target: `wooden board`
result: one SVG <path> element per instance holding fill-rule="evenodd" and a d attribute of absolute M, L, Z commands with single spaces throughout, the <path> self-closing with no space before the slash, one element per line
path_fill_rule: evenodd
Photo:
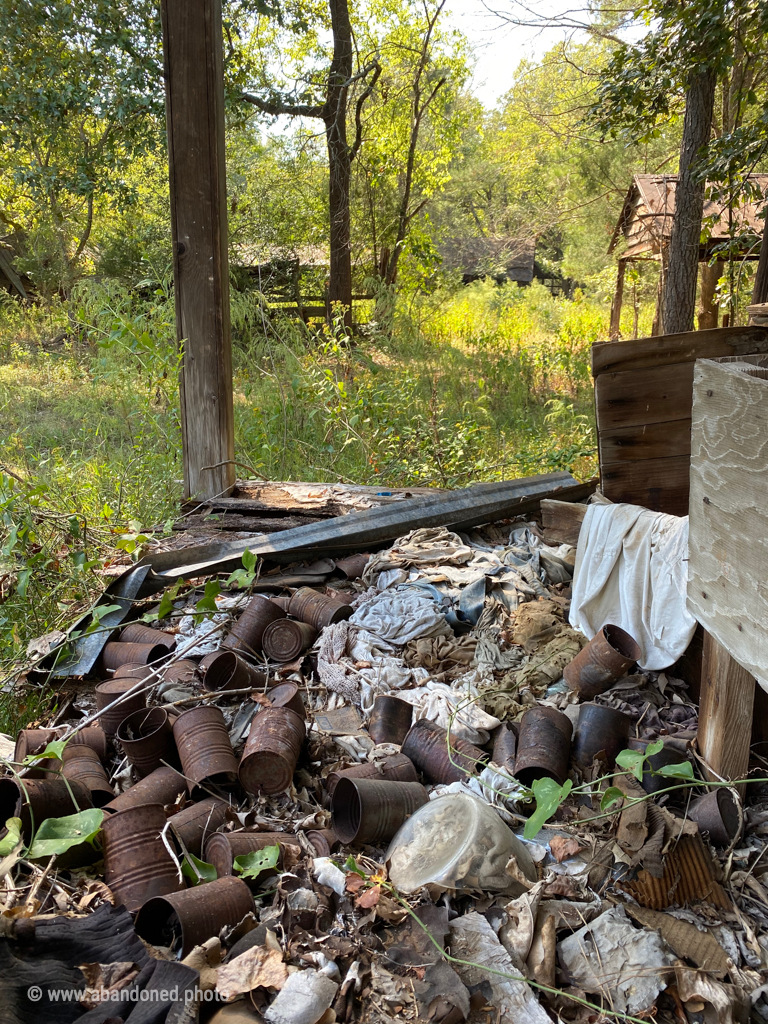
<path fill-rule="evenodd" d="M 601 468 L 602 491 L 611 501 L 640 505 L 654 511 L 661 511 L 676 515 L 686 515 L 688 511 L 689 473 L 689 458 L 684 456 L 670 458 L 639 460 L 634 462 L 616 463 Z"/>
<path fill-rule="evenodd" d="M 598 429 L 601 435 L 603 431 L 618 427 L 627 427 L 690 418 L 693 374 L 693 362 L 657 367 L 600 374 L 595 381 L 595 397 Z"/>
<path fill-rule="evenodd" d="M 610 371 L 643 369 L 680 362 L 689 362 L 699 358 L 717 358 L 723 356 L 762 352 L 768 352 L 768 329 L 754 326 L 720 328 L 617 342 L 596 343 L 592 347 L 592 372 L 593 378 Z"/>
<path fill-rule="evenodd" d="M 569 544 L 573 546 L 577 546 L 582 523 L 586 514 L 587 508 L 585 504 L 560 501 L 549 499 L 541 500 L 542 530 L 544 542 L 549 545 Z"/>
<path fill-rule="evenodd" d="M 768 619 L 768 380 L 750 375 L 744 368 L 768 375 L 768 357 L 749 357 L 740 362 L 705 360 L 696 363 L 692 425 L 690 526 L 688 603 L 694 615 L 735 660 L 752 675 L 768 681 L 768 634 L 764 625 Z"/>
<path fill-rule="evenodd" d="M 185 497 L 205 498 L 228 493 L 235 482 L 233 402 L 229 306 L 221 7 L 220 0 L 161 0 L 162 14 L 172 233 L 177 339 L 184 347 L 180 386 Z"/>
<path fill-rule="evenodd" d="M 619 427 L 600 432 L 600 460 L 602 465 L 607 466 L 614 463 L 631 462 L 638 460 L 690 456 L 691 418 L 670 421 Z"/>
<path fill-rule="evenodd" d="M 755 687 L 754 677 L 737 663 L 728 652 L 709 632 L 705 630 L 698 730 L 698 745 L 705 760 L 714 772 L 714 777 L 732 780 L 745 778 L 749 760 Z"/>

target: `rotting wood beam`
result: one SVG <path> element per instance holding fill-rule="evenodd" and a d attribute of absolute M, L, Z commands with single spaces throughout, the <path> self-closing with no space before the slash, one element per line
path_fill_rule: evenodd
<path fill-rule="evenodd" d="M 745 778 L 748 767 L 755 693 L 755 679 L 733 659 L 726 649 L 705 630 L 704 634 L 698 732 L 698 745 L 704 759 L 716 775 L 728 780 Z"/>

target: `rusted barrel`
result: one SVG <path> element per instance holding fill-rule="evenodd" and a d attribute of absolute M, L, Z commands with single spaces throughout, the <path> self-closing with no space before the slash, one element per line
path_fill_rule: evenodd
<path fill-rule="evenodd" d="M 194 947 L 217 935 L 224 928 L 234 928 L 248 914 L 255 911 L 255 904 L 249 888 L 243 880 L 233 877 L 224 877 L 179 893 L 157 896 L 145 902 L 136 918 L 135 927 L 138 935 L 151 944 L 166 945 L 166 935 L 181 932 L 179 956 L 186 957 Z"/>
<path fill-rule="evenodd" d="M 352 613 L 352 608 L 347 604 L 335 600 L 308 587 L 301 587 L 291 597 L 288 608 L 289 614 L 299 620 L 312 626 L 318 631 L 325 627 L 349 618 Z"/>
<path fill-rule="evenodd" d="M 267 693 L 273 707 L 286 707 L 293 711 L 305 720 L 306 716 L 306 709 L 297 684 L 292 682 L 285 682 L 277 685 Z"/>
<path fill-rule="evenodd" d="M 89 791 L 93 806 L 102 807 L 114 798 L 114 790 L 110 784 L 102 762 L 93 748 L 81 744 L 73 746 L 69 745 L 63 750 L 63 762 L 62 775 L 69 780 L 76 780 L 84 785 Z"/>
<path fill-rule="evenodd" d="M 299 715 L 287 708 L 265 707 L 254 717 L 239 767 L 239 781 L 248 794 L 257 795 L 261 793 L 272 794 L 285 791 L 290 786 L 306 732 L 305 724 Z"/>
<path fill-rule="evenodd" d="M 181 774 L 170 767 L 162 766 L 140 780 L 125 792 L 119 795 L 103 807 L 104 811 L 117 812 L 146 804 L 153 804 L 157 803 L 163 806 L 170 806 L 176 803 L 179 797 L 186 792 L 187 788 L 185 780 Z"/>
<path fill-rule="evenodd" d="M 413 706 L 408 702 L 389 695 L 378 695 L 375 700 L 368 728 L 369 735 L 375 744 L 388 743 L 401 745 L 412 725 L 413 711 Z"/>
<path fill-rule="evenodd" d="M 234 754 L 222 711 L 216 706 L 199 706 L 180 714 L 173 726 L 173 735 L 181 761 L 183 773 L 187 779 L 191 790 L 196 785 L 206 781 L 219 785 L 230 785 L 237 779 L 238 764 Z"/>
<path fill-rule="evenodd" d="M 178 759 L 173 739 L 172 729 L 167 712 L 161 708 L 155 707 L 134 712 L 122 721 L 117 731 L 117 738 L 128 760 L 142 779 L 166 762 L 172 764 Z"/>
<path fill-rule="evenodd" d="M 264 632 L 269 624 L 279 619 L 285 618 L 285 612 L 270 600 L 256 593 L 251 599 L 223 642 L 222 647 L 230 650 L 239 651 L 251 654 L 257 654 L 261 652 Z"/>
<path fill-rule="evenodd" d="M 591 766 L 595 757 L 604 751 L 606 767 L 613 767 L 616 756 L 621 750 L 626 748 L 632 721 L 628 716 L 612 708 L 592 703 L 583 703 L 580 708 L 573 753 L 574 761 L 585 767 Z"/>
<path fill-rule="evenodd" d="M 488 754 L 472 744 L 458 738 L 451 733 L 449 746 L 449 739 L 447 730 L 433 722 L 421 718 L 412 726 L 402 743 L 401 752 L 408 757 L 429 782 L 436 784 L 461 781 L 481 768 L 488 759 Z"/>
<path fill-rule="evenodd" d="M 567 777 L 570 755 L 570 745 L 573 726 L 569 718 L 555 709 L 547 706 L 537 706 L 526 711 L 520 722 L 514 775 L 522 785 L 529 787 L 534 780 L 544 777 L 552 778 L 562 785 Z"/>
<path fill-rule="evenodd" d="M 294 660 L 311 646 L 316 638 L 318 631 L 312 626 L 307 623 L 285 618 L 271 623 L 264 632 L 262 644 L 264 652 L 269 658 L 280 663 L 286 663 Z"/>
<path fill-rule="evenodd" d="M 741 825 L 741 817 L 736 800 L 730 790 L 720 787 L 693 801 L 688 810 L 688 817 L 697 823 L 700 831 L 708 833 L 712 844 L 718 846 L 729 846 L 738 835 Z"/>
<path fill-rule="evenodd" d="M 504 722 L 497 729 L 493 736 L 492 759 L 493 763 L 506 770 L 510 774 L 514 772 L 517 744 L 517 736 L 516 732 L 509 723 Z"/>
<path fill-rule="evenodd" d="M 105 882 L 115 895 L 118 904 L 122 903 L 133 914 L 146 902 L 154 897 L 176 892 L 183 888 L 176 866 L 161 838 L 161 833 L 166 823 L 165 813 L 161 804 L 144 804 L 106 816 L 102 825 Z"/>
<path fill-rule="evenodd" d="M 326 791 L 331 798 L 336 787 L 341 778 L 370 779 L 381 781 L 418 782 L 418 774 L 412 761 L 401 752 L 376 761 L 363 763 L 329 773 L 325 781 Z"/>
<path fill-rule="evenodd" d="M 120 633 L 119 642 L 135 644 L 156 644 L 163 645 L 166 649 L 171 650 L 176 646 L 177 636 L 152 628 L 142 622 L 134 622 L 125 626 Z"/>
<path fill-rule="evenodd" d="M 204 860 L 216 867 L 218 878 L 233 875 L 234 858 L 278 844 L 281 849 L 281 863 L 283 847 L 289 846 L 294 848 L 297 858 L 301 852 L 301 847 L 295 835 L 288 833 L 242 832 L 233 832 L 229 833 L 216 833 L 206 841 L 204 849 Z"/>
<path fill-rule="evenodd" d="M 104 668 L 108 670 L 115 670 L 124 665 L 157 665 L 163 659 L 168 657 L 169 653 L 168 649 L 162 644 L 140 644 L 116 642 L 108 642 L 103 649 L 102 656 Z"/>
<path fill-rule="evenodd" d="M 568 686 L 578 694 L 581 699 L 588 700 L 607 690 L 633 667 L 642 654 L 636 641 L 625 631 L 616 625 L 606 624 L 598 631 L 593 638 L 564 669 L 563 676 Z"/>
<path fill-rule="evenodd" d="M 259 670 L 232 651 L 224 651 L 220 650 L 204 658 L 201 662 L 199 668 L 203 676 L 203 684 L 206 690 L 213 692 L 235 689 L 245 689 L 249 687 L 256 689 L 264 689 L 268 678 L 265 673 Z"/>
<path fill-rule="evenodd" d="M 207 797 L 182 809 L 168 819 L 173 832 L 183 845 L 183 849 L 199 857 L 205 842 L 228 818 L 228 803 L 215 797 Z"/>
<path fill-rule="evenodd" d="M 340 843 L 339 839 L 335 832 L 331 829 L 322 829 L 318 830 L 310 830 L 306 832 L 306 836 L 316 853 L 317 857 L 327 857 L 339 847 Z"/>
<path fill-rule="evenodd" d="M 332 828 L 342 844 L 371 844 L 378 845 L 388 842 L 396 833 L 405 820 L 416 810 L 429 801 L 429 795 L 420 783 L 385 782 L 368 779 L 345 778 L 339 781 L 335 788 L 332 800 Z"/>
<path fill-rule="evenodd" d="M 140 692 L 127 697 L 114 707 L 99 716 L 99 720 L 106 735 L 114 737 L 121 722 L 131 714 L 146 708 L 146 692 Z M 137 680 L 129 677 L 116 677 L 112 679 L 98 684 L 95 688 L 96 707 L 100 712 L 124 694 L 137 685 Z"/>

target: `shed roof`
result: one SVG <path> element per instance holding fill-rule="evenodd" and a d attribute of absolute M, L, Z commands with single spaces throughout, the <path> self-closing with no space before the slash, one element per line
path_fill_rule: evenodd
<path fill-rule="evenodd" d="M 677 175 L 640 174 L 634 176 L 613 234 L 608 252 L 613 252 L 622 233 L 627 240 L 627 249 L 622 255 L 624 259 L 646 254 L 658 255 L 663 241 L 670 237 L 675 206 Z M 729 233 L 727 204 L 705 200 L 703 219 L 715 218 L 706 248 L 727 240 Z M 757 216 L 766 204 L 764 200 L 734 207 L 733 216 L 737 231 L 748 230 L 758 236 L 762 234 L 763 221 Z M 750 174 L 747 179 L 761 190 L 764 196 L 768 195 L 768 174 Z"/>
<path fill-rule="evenodd" d="M 439 246 L 444 268 L 451 270 L 459 270 L 467 277 L 496 276 L 506 276 L 509 280 L 529 284 L 533 279 L 536 242 L 532 237 L 522 238 L 491 236 L 462 236 L 447 239 Z"/>

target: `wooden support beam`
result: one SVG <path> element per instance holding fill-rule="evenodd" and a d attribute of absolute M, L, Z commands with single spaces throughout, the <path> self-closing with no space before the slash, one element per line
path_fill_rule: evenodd
<path fill-rule="evenodd" d="M 548 499 L 542 499 L 541 504 L 543 540 L 546 544 L 554 546 L 561 544 L 567 544 L 577 546 L 581 528 L 588 506 L 584 504 Z"/>
<path fill-rule="evenodd" d="M 617 275 L 615 292 L 611 309 L 609 337 L 611 341 L 618 340 L 620 336 L 620 321 L 622 305 L 626 265 L 627 260 L 619 259 L 617 269 Z"/>
<path fill-rule="evenodd" d="M 755 692 L 755 679 L 735 661 L 723 646 L 704 630 L 701 691 L 699 713 L 698 744 L 703 757 L 716 773 L 726 779 L 745 778 L 748 766 Z"/>
<path fill-rule="evenodd" d="M 716 298 L 716 290 L 717 284 L 724 271 L 724 263 L 721 259 L 710 266 L 705 262 L 700 263 L 700 292 L 699 307 L 697 315 L 698 330 L 716 329 L 718 325 L 718 314 L 719 310 Z"/>
<path fill-rule="evenodd" d="M 234 439 L 227 235 L 221 0 L 161 0 L 162 15 L 177 338 L 183 349 L 180 390 L 185 497 L 207 498 L 229 493 L 235 482 Z"/>

